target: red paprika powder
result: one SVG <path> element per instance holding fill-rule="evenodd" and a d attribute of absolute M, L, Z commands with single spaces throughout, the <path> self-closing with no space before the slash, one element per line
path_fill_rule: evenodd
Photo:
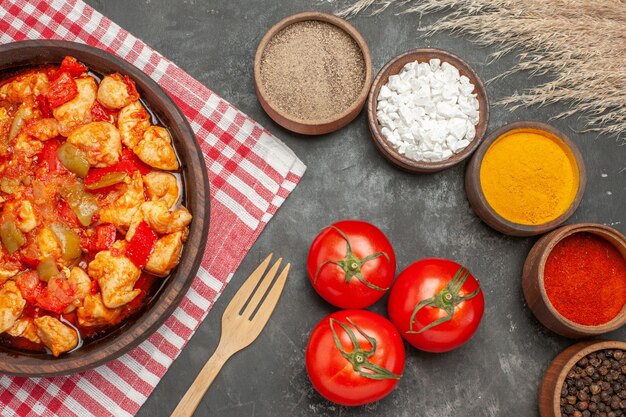
<path fill-rule="evenodd" d="M 555 246 L 548 257 L 544 271 L 544 286 L 550 302 L 559 313 L 571 321 L 582 325 L 595 326 L 607 323 L 618 315 L 626 303 L 626 262 L 620 252 L 608 241 L 592 233 L 580 232 L 566 237 Z"/>

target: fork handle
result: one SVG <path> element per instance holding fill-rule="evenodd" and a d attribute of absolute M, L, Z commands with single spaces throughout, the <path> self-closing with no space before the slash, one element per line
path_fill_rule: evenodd
<path fill-rule="evenodd" d="M 229 359 L 231 355 L 224 354 L 218 345 L 218 348 L 204 366 L 171 415 L 171 417 L 191 417 L 194 413 L 200 402 L 208 389 L 227 360 Z"/>

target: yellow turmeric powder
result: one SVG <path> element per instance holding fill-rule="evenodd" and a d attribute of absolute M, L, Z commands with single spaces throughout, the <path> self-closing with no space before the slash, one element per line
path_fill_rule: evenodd
<path fill-rule="evenodd" d="M 526 225 L 540 225 L 555 219 L 565 212 L 575 199 L 579 184 L 579 175 L 577 163 L 570 149 L 557 137 L 546 131 L 534 129 L 515 129 L 504 134 L 494 141 L 485 154 L 480 169 L 480 181 L 483 193 L 488 203 L 497 214 L 514 223 Z"/>

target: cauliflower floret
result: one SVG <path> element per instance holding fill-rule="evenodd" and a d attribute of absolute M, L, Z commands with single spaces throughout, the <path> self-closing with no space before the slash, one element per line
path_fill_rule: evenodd
<path fill-rule="evenodd" d="M 140 208 L 133 218 L 125 238 L 129 242 L 134 234 L 136 227 L 144 220 L 153 230 L 159 234 L 168 234 L 183 230 L 192 221 L 192 216 L 187 209 L 183 206 L 175 210 L 170 211 L 163 201 L 150 201 L 142 204 Z"/>
<path fill-rule="evenodd" d="M 159 238 L 152 253 L 149 258 L 145 268 L 146 272 L 159 276 L 167 276 L 178 263 L 182 249 L 183 243 L 186 237 L 186 228 L 185 231 L 181 231 L 169 234 Z"/>
<path fill-rule="evenodd" d="M 175 176 L 166 172 L 159 172 L 155 171 L 147 174 L 143 178 L 143 182 L 148 198 L 152 201 L 162 201 L 168 208 L 172 208 L 178 200 L 179 194 L 178 182 Z"/>
<path fill-rule="evenodd" d="M 83 305 L 77 311 L 78 322 L 80 326 L 89 327 L 101 326 L 115 324 L 119 318 L 121 313 L 121 308 L 110 309 L 104 305 L 101 294 L 100 293 L 93 295 L 88 295 L 84 300 Z"/>
<path fill-rule="evenodd" d="M 92 286 L 92 282 L 87 273 L 79 267 L 73 267 L 69 273 L 68 281 L 74 292 L 73 300 L 63 313 L 70 313 L 83 304 L 83 300 L 91 293 Z"/>
<path fill-rule="evenodd" d="M 118 117 L 118 128 L 120 132 L 122 143 L 131 149 L 133 149 L 143 138 L 144 133 L 150 126 L 150 115 L 143 107 L 139 101 L 135 101 L 120 110 Z"/>
<path fill-rule="evenodd" d="M 92 122 L 76 129 L 67 137 L 67 142 L 73 144 L 85 153 L 90 166 L 99 167 L 106 167 L 118 163 L 122 149 L 121 145 L 120 134 L 113 124 L 106 122 Z"/>
<path fill-rule="evenodd" d="M 24 133 L 31 137 L 41 141 L 46 141 L 54 138 L 60 135 L 60 131 L 59 130 L 60 126 L 59 122 L 53 118 L 43 118 L 28 122 L 24 128 Z"/>
<path fill-rule="evenodd" d="M 8 331 L 7 329 L 7 334 L 16 337 L 22 337 L 32 342 L 37 343 L 41 343 L 41 339 L 39 337 L 37 333 L 37 328 L 32 318 L 28 318 L 20 317 L 15 323 Z"/>
<path fill-rule="evenodd" d="M 89 264 L 88 270 L 89 276 L 97 281 L 101 290 L 104 305 L 109 308 L 116 308 L 125 305 L 131 301 L 141 293 L 141 289 L 134 289 L 134 286 L 140 276 L 141 272 L 130 260 L 124 256 L 113 256 L 111 251 L 101 251 L 96 255 L 94 260 Z M 118 241 L 114 244 L 114 248 L 120 248 L 123 243 Z"/>
<path fill-rule="evenodd" d="M 78 344 L 78 336 L 76 331 L 72 328 L 64 324 L 60 321 L 50 316 L 44 316 L 34 319 L 35 324 L 37 327 L 37 334 L 45 346 L 49 348 L 55 357 L 57 357 L 62 353 L 67 352 L 75 348 Z"/>
<path fill-rule="evenodd" d="M 136 170 L 131 178 L 127 177 L 125 180 L 127 187 L 126 191 L 114 203 L 109 206 L 99 210 L 100 221 L 103 223 L 110 223 L 116 226 L 120 231 L 124 232 L 128 229 L 135 214 L 145 199 L 143 183 L 141 174 Z"/>
<path fill-rule="evenodd" d="M 4 332 L 10 329 L 21 315 L 26 304 L 26 303 L 19 289 L 14 281 L 7 281 L 0 289 L 0 333 Z"/>
<path fill-rule="evenodd" d="M 42 72 L 35 72 L 22 75 L 17 77 L 12 81 L 0 87 L 0 98 L 8 100 L 17 103 L 21 103 L 30 96 L 36 96 L 42 93 L 48 84 L 48 78 L 46 74 Z"/>
<path fill-rule="evenodd" d="M 155 168 L 165 170 L 175 170 L 179 168 L 179 164 L 171 142 L 172 140 L 168 130 L 159 126 L 152 126 L 145 131 L 142 139 L 133 149 L 134 153 L 145 163 Z"/>
<path fill-rule="evenodd" d="M 104 77 L 99 86 L 97 94 L 97 100 L 105 107 L 110 110 L 118 110 L 128 105 L 137 100 L 139 97 L 135 92 L 131 95 L 127 86 L 122 76 L 118 72 Z"/>
<path fill-rule="evenodd" d="M 88 76 L 76 79 L 78 94 L 75 98 L 53 109 L 54 118 L 60 122 L 60 128 L 62 136 L 67 136 L 72 130 L 86 123 L 91 117 L 91 109 L 96 99 L 97 85 L 95 80 L 92 77 Z"/>

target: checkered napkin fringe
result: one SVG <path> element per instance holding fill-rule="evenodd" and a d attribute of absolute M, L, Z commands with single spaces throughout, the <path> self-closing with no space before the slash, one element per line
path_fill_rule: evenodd
<path fill-rule="evenodd" d="M 138 411 L 202 321 L 261 231 L 299 181 L 305 170 L 303 163 L 283 144 L 258 124 L 141 41 L 81 1 L 41 0 L 0 0 L 0 44 L 29 39 L 61 39 L 85 43 L 112 52 L 132 63 L 154 79 L 166 90 L 186 115 L 199 141 L 211 182 L 211 224 L 207 247 L 197 276 L 183 302 L 161 328 L 138 347 L 122 357 L 96 369 L 67 377 L 43 378 L 22 378 L 0 375 L 0 413 L 4 416 L 132 416 Z"/>

